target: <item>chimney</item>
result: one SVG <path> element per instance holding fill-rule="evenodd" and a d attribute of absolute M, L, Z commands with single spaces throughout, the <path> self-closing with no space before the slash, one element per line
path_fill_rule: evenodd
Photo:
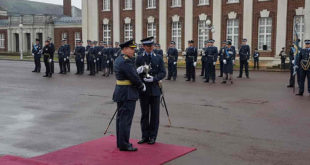
<path fill-rule="evenodd" d="M 66 16 L 72 17 L 72 13 L 71 0 L 63 0 L 63 14 Z"/>

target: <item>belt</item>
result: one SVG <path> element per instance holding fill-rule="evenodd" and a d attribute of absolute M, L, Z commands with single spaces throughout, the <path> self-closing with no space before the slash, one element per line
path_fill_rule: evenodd
<path fill-rule="evenodd" d="M 122 86 L 127 86 L 132 85 L 131 81 L 129 80 L 116 80 L 116 84 Z"/>

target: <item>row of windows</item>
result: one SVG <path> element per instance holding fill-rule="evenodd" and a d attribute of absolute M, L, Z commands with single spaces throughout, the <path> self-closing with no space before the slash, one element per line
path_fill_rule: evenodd
<path fill-rule="evenodd" d="M 75 47 L 77 45 L 77 41 L 80 40 L 81 40 L 81 33 L 79 32 L 75 32 Z M 64 39 L 68 39 L 68 33 L 67 32 L 63 32 L 61 35 L 62 41 Z"/>
<path fill-rule="evenodd" d="M 0 48 L 5 48 L 5 34 L 1 33 L 0 36 Z"/>
<path fill-rule="evenodd" d="M 272 42 L 272 18 L 268 17 L 266 18 L 260 18 L 258 28 L 258 44 L 257 46 L 258 50 L 271 50 Z M 227 39 L 231 39 L 234 46 L 238 49 L 239 47 L 239 19 L 228 19 L 227 22 L 227 30 L 226 28 Z M 205 21 L 198 21 L 198 48 L 201 49 L 204 47 L 204 42 L 209 39 L 209 31 Z M 182 27 L 180 22 L 173 22 L 171 32 L 171 40 L 176 42 L 176 48 L 181 51 L 182 35 Z M 301 45 L 303 45 L 304 33 L 304 16 L 296 16 L 294 19 L 294 34 L 297 34 L 299 39 L 302 41 Z M 124 24 L 124 39 L 125 41 L 133 39 L 133 28 L 132 24 Z M 110 25 L 103 25 L 103 40 L 107 42 L 111 42 L 111 29 Z M 157 32 L 155 23 L 147 23 L 147 37 L 154 36 L 156 41 L 156 36 Z"/>

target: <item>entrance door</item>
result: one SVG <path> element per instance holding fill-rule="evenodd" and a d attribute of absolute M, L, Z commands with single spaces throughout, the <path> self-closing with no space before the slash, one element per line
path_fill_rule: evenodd
<path fill-rule="evenodd" d="M 16 52 L 19 52 L 20 51 L 19 46 L 19 34 L 17 33 L 15 33 L 15 42 L 16 48 Z"/>
<path fill-rule="evenodd" d="M 30 52 L 31 50 L 31 37 L 30 33 L 26 33 L 26 41 L 27 43 L 26 44 L 27 52 Z"/>
<path fill-rule="evenodd" d="M 42 33 L 37 33 L 37 37 L 40 41 L 39 42 L 42 47 L 43 47 L 43 37 Z"/>

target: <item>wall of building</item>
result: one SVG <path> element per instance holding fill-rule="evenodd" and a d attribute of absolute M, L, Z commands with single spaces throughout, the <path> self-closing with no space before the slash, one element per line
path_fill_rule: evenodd
<path fill-rule="evenodd" d="M 82 36 L 83 36 L 82 33 L 82 28 L 69 27 L 67 28 L 61 27 L 63 28 L 55 28 L 54 31 L 54 41 L 55 47 L 58 51 L 58 49 L 61 45 L 62 35 L 62 33 L 67 33 L 67 43 L 70 44 L 71 48 L 71 51 L 73 51 L 75 46 L 75 34 L 76 32 L 80 32 L 81 34 L 81 39 L 83 39 Z"/>
<path fill-rule="evenodd" d="M 5 29 L 0 29 L 0 34 L 4 34 L 5 40 L 4 39 L 4 44 L 5 48 L 0 48 L 0 52 L 6 52 L 8 49 L 8 39 L 7 30 Z"/>
<path fill-rule="evenodd" d="M 111 40 L 112 44 L 114 42 L 113 39 L 113 33 L 114 29 L 113 24 L 113 9 L 114 7 L 112 2 L 111 0 L 110 6 L 110 10 L 108 11 L 104 11 L 103 8 L 103 0 L 98 0 L 98 5 L 99 21 L 99 40 L 103 40 L 103 27 L 104 21 L 103 21 L 104 19 L 108 20 L 108 24 L 111 28 Z"/>

